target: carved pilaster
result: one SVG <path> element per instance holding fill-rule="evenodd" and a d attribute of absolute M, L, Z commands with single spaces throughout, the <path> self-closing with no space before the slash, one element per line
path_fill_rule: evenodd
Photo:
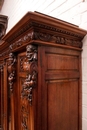
<path fill-rule="evenodd" d="M 32 104 L 32 94 L 33 88 L 35 88 L 37 81 L 37 71 L 38 73 L 37 68 L 37 47 L 33 45 L 28 45 L 26 48 L 26 53 L 27 59 L 25 63 L 23 64 L 23 68 L 26 72 L 27 71 L 26 79 L 25 80 L 22 86 L 21 97 L 24 98 L 26 98 L 29 102 L 31 106 Z"/>
<path fill-rule="evenodd" d="M 8 65 L 8 74 L 9 72 L 8 78 L 10 89 L 11 92 L 13 92 L 13 84 L 15 77 L 15 71 L 16 67 L 15 69 L 16 58 L 13 53 L 11 53 L 9 54 Z"/>

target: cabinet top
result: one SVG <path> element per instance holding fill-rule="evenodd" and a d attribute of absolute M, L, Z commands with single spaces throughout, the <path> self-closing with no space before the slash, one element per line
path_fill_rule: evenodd
<path fill-rule="evenodd" d="M 47 15 L 37 12 L 28 12 L 11 30 L 4 36 L 2 40 L 3 40 L 2 44 L 0 44 L 0 52 L 1 52 L 0 56 L 6 55 L 9 51 L 9 50 L 12 51 L 17 50 L 19 47 L 20 49 L 22 44 L 22 47 L 26 45 L 26 43 L 28 44 L 33 41 L 33 42 L 45 44 L 45 45 L 49 43 L 50 45 L 54 44 L 55 45 L 69 46 L 79 48 L 83 47 L 81 41 L 83 38 L 87 33 L 87 31 L 79 28 L 78 26 L 74 25 L 69 23 Z M 5 53 L 3 53 L 4 51 L 5 49 Z M 7 48 L 9 49 L 6 49 Z"/>
<path fill-rule="evenodd" d="M 38 28 L 39 27 L 49 30 L 48 29 L 50 30 L 59 31 L 62 33 L 68 34 L 69 33 L 73 33 L 71 34 L 75 36 L 75 33 L 77 37 L 78 36 L 82 38 L 87 34 L 87 31 L 83 29 L 82 29 L 77 26 L 73 24 L 71 24 L 69 23 L 58 19 L 44 14 L 37 12 L 28 12 L 11 30 L 7 33 L 7 36 L 6 34 L 4 38 L 5 40 L 7 39 L 11 36 L 14 35 L 15 31 L 17 33 L 20 28 L 26 27 L 30 25 L 31 26 L 30 24 L 32 23 L 34 27 L 35 24 L 38 24 Z"/>

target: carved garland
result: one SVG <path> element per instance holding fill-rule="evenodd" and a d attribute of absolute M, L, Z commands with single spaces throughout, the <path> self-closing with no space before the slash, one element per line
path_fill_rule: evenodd
<path fill-rule="evenodd" d="M 27 60 L 25 64 L 24 62 L 23 69 L 28 72 L 25 80 L 22 86 L 21 97 L 24 98 L 26 98 L 29 102 L 31 106 L 32 104 L 32 92 L 33 88 L 35 88 L 37 81 L 37 47 L 33 45 L 29 45 L 25 48 L 27 49 L 26 52 Z"/>
<path fill-rule="evenodd" d="M 9 54 L 8 65 L 8 71 L 9 75 L 8 78 L 10 89 L 11 92 L 13 92 L 13 84 L 15 77 L 15 71 L 16 67 L 15 69 L 16 58 L 13 53 L 11 53 Z"/>

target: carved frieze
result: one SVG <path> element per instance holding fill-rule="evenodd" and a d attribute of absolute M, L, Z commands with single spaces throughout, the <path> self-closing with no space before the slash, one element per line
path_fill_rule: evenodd
<path fill-rule="evenodd" d="M 28 42 L 33 39 L 34 35 L 34 33 L 32 32 L 30 32 L 28 33 L 21 38 L 19 39 L 15 42 L 10 45 L 9 48 L 11 50 L 15 49 L 23 45 L 23 44 Z"/>
<path fill-rule="evenodd" d="M 58 44 L 66 45 L 80 48 L 82 47 L 82 42 L 76 40 L 70 39 L 68 39 L 64 37 L 59 36 L 46 33 L 36 32 L 35 32 L 34 36 L 36 40 L 39 40 L 48 42 L 52 42 Z"/>
<path fill-rule="evenodd" d="M 70 39 L 64 37 L 58 36 L 60 35 L 55 35 L 51 34 L 38 31 L 39 32 L 34 31 L 36 32 L 32 32 L 27 34 L 20 39 L 13 43 L 9 46 L 9 50 L 12 50 L 17 49 L 22 46 L 28 42 L 32 40 L 38 40 L 46 42 L 51 42 L 56 44 L 60 44 L 64 45 L 71 46 L 75 47 L 80 48 L 82 47 L 82 43 L 81 42 L 76 40 Z"/>
<path fill-rule="evenodd" d="M 37 71 L 38 73 L 37 66 L 37 47 L 33 45 L 29 45 L 26 47 L 27 51 L 26 49 L 27 62 L 23 63 L 23 68 L 26 72 L 27 71 L 26 79 L 25 80 L 22 86 L 21 97 L 24 98 L 26 98 L 29 102 L 31 106 L 32 104 L 32 94 L 33 88 L 35 88 L 37 81 Z"/>
<path fill-rule="evenodd" d="M 15 69 L 16 58 L 14 54 L 12 53 L 9 54 L 8 65 L 8 78 L 10 89 L 11 92 L 13 92 L 13 85 L 15 77 L 15 73 L 16 67 Z"/>

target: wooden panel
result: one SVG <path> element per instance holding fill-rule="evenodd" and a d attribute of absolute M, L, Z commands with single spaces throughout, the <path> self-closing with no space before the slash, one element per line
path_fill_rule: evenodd
<path fill-rule="evenodd" d="M 69 70 L 73 69 L 74 70 L 78 70 L 79 69 L 78 66 L 78 57 L 74 56 L 63 55 L 57 54 L 46 54 L 47 60 L 47 70 L 55 70 L 53 69 L 58 70 Z"/>
<path fill-rule="evenodd" d="M 47 102 L 47 112 L 48 122 L 47 120 L 48 124 L 48 130 L 59 130 L 57 129 L 62 130 L 78 130 L 78 81 L 73 81 L 73 80 L 69 82 L 64 81 L 62 82 L 58 81 L 60 82 L 53 82 L 47 83 L 47 96 L 48 94 L 47 99 L 48 99 Z"/>
<path fill-rule="evenodd" d="M 43 59 L 41 63 L 42 71 L 42 112 L 42 130 L 46 129 L 47 130 L 80 130 L 81 126 L 79 129 L 79 116 L 80 118 L 79 111 L 80 111 L 79 104 L 80 103 L 79 98 L 79 83 L 80 73 L 79 69 L 80 63 L 80 54 L 78 51 L 74 50 L 73 51 L 71 50 L 59 48 L 44 47 L 42 53 L 41 51 Z"/>

